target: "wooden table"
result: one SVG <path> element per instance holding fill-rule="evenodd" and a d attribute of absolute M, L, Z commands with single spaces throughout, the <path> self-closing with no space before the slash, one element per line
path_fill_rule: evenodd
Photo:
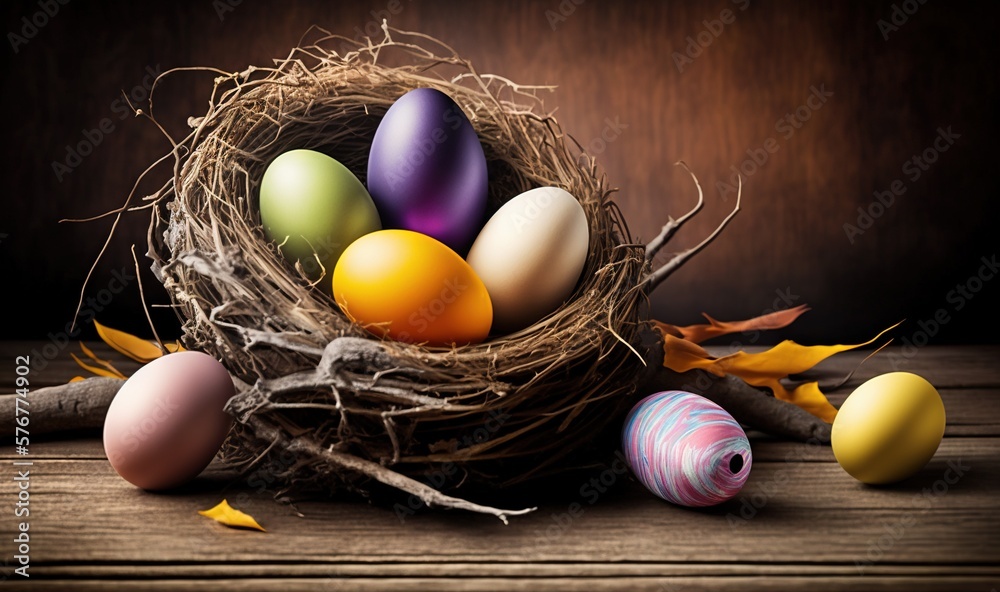
<path fill-rule="evenodd" d="M 775 441 L 751 433 L 754 471 L 739 498 L 709 511 L 684 509 L 660 501 L 627 476 L 602 475 L 610 485 L 595 498 L 590 489 L 544 503 L 535 514 L 513 518 L 507 527 L 495 518 L 458 512 L 425 512 L 401 520 L 390 510 L 355 501 L 301 503 L 293 507 L 273 502 L 271 489 L 214 465 L 194 485 L 180 494 L 152 494 L 137 490 L 113 473 L 97 435 L 31 443 L 30 581 L 12 573 L 18 487 L 11 462 L 27 458 L 15 455 L 12 442 L 0 448 L 4 465 L 0 501 L 3 514 L 0 548 L 7 566 L 0 589 L 73 590 L 375 590 L 689 590 L 970 590 L 988 592 L 1000 590 L 1000 368 L 1000 347 L 928 347 L 915 352 L 888 349 L 862 366 L 849 385 L 830 397 L 838 404 L 862 380 L 894 369 L 915 371 L 939 388 L 949 416 L 945 439 L 931 463 L 915 477 L 891 487 L 868 487 L 855 481 L 837 466 L 829 447 Z M 267 533 L 229 529 L 196 514 L 225 498 L 236 501 L 267 528 Z M 43 370 L 32 372 L 33 387 L 59 383 L 78 373 L 67 355 L 74 344 Z M 43 344 L 0 342 L 0 389 L 13 392 L 13 358 Z M 827 362 L 815 373 L 824 380 L 841 376 L 857 365 L 866 353 L 844 353 Z"/>

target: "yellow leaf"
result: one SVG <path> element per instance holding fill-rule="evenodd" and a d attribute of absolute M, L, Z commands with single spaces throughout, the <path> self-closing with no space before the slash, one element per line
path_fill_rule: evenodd
<path fill-rule="evenodd" d="M 162 350 L 152 342 L 135 336 L 128 333 L 110 328 L 102 325 L 95 320 L 94 325 L 100 337 L 110 346 L 119 352 L 141 363 L 147 363 L 162 356 Z"/>
<path fill-rule="evenodd" d="M 173 343 L 166 343 L 164 344 L 166 348 L 169 353 L 175 353 L 179 352 L 188 351 L 178 342 Z"/>
<path fill-rule="evenodd" d="M 200 511 L 198 513 L 217 521 L 227 526 L 237 528 L 254 529 L 266 532 L 264 528 L 259 525 L 253 517 L 231 507 L 225 498 L 221 503 L 208 510 Z"/>
<path fill-rule="evenodd" d="M 779 381 L 789 375 L 805 372 L 834 354 L 871 344 L 886 332 L 898 326 L 898 322 L 867 342 L 854 345 L 806 346 L 787 340 L 768 350 L 757 353 L 738 352 L 719 358 L 714 358 L 699 346 L 668 333 L 664 333 L 664 366 L 679 373 L 695 369 L 702 369 L 718 376 L 729 374 L 740 377 L 751 385 L 771 389 L 776 398 L 793 403 L 827 422 L 832 422 L 837 411 L 828 401 L 816 382 L 803 383 L 789 390 Z"/>
<path fill-rule="evenodd" d="M 746 320 L 730 322 L 719 321 L 704 313 L 703 314 L 710 324 L 700 324 L 681 327 L 654 321 L 661 331 L 679 337 L 696 344 L 715 337 L 740 332 L 751 332 L 783 328 L 791 324 L 802 314 L 811 309 L 806 305 L 801 305 L 793 308 L 777 311 Z"/>
<path fill-rule="evenodd" d="M 85 380 L 85 378 L 81 376 L 76 376 L 69 380 L 69 383 L 72 383 L 81 381 Z"/>
<path fill-rule="evenodd" d="M 85 354 L 91 359 L 96 362 L 101 366 L 113 373 L 124 375 L 109 361 L 98 358 L 83 342 L 80 342 L 80 347 L 84 354 Z"/>
<path fill-rule="evenodd" d="M 127 378 L 120 372 L 108 370 L 104 368 L 90 365 L 84 362 L 74 354 L 70 353 L 71 357 L 84 369 L 98 376 L 125 379 Z"/>

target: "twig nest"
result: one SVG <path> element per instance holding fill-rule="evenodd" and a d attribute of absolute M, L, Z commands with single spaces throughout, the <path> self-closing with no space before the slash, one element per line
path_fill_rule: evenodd
<path fill-rule="evenodd" d="M 384 42 L 364 45 L 331 34 L 295 49 L 273 67 L 252 67 L 241 74 L 218 78 L 208 113 L 190 121 L 194 131 L 176 143 L 174 175 L 157 195 L 149 238 L 154 267 L 184 320 L 185 346 L 212 354 L 248 386 L 228 404 L 238 423 L 225 452 L 230 461 L 249 461 L 284 450 L 294 451 L 296 461 L 278 470 L 282 483 L 312 482 L 368 489 L 371 477 L 414 493 L 427 474 L 448 465 L 459 469 L 443 488 L 465 483 L 511 483 L 553 470 L 564 456 L 590 441 L 610 420 L 620 419 L 631 403 L 643 363 L 635 350 L 644 322 L 642 276 L 647 269 L 642 246 L 635 246 L 599 169 L 543 110 L 536 87 L 521 86 L 496 76 L 480 75 L 450 48 L 428 37 L 387 29 Z M 590 228 L 589 254 L 572 298 L 543 319 L 511 335 L 495 335 L 481 344 L 440 349 L 380 339 L 349 321 L 337 308 L 327 285 L 316 285 L 304 265 L 291 265 L 263 233 L 258 208 L 258 189 L 265 167 L 280 154 L 293 149 L 313 149 L 334 157 L 365 182 L 367 158 L 379 121 L 397 98 L 418 86 L 439 89 L 459 103 L 479 137 L 488 164 L 490 213 L 523 191 L 542 186 L 561 187 L 580 201 Z M 434 497 L 433 503 L 456 505 Z"/>

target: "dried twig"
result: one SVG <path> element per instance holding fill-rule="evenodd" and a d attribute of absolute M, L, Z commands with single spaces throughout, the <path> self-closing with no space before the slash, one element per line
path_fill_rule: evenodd
<path fill-rule="evenodd" d="M 646 245 L 645 256 L 646 261 L 651 263 L 655 256 L 683 225 L 692 218 L 703 208 L 704 202 L 704 196 L 702 188 L 697 178 L 684 161 L 677 161 L 676 165 L 683 167 L 686 172 L 692 177 L 698 191 L 698 200 L 695 206 L 688 212 L 676 220 L 670 217 L 657 236 Z"/>
<path fill-rule="evenodd" d="M 740 210 L 740 206 L 742 190 L 742 180 L 740 177 L 736 204 L 734 208 L 718 227 L 705 239 L 699 244 L 676 255 L 666 263 L 648 275 L 643 281 L 647 293 L 651 292 L 670 275 L 690 259 L 714 241 Z"/>
<path fill-rule="evenodd" d="M 99 428 L 103 425 L 108 407 L 124 381 L 123 379 L 95 377 L 62 385 L 33 390 L 30 395 L 30 411 L 34 419 L 31 426 L 31 435 L 38 435 Z M 0 396 L 0 434 L 6 436 L 13 435 L 16 425 L 15 419 L 17 394 Z"/>

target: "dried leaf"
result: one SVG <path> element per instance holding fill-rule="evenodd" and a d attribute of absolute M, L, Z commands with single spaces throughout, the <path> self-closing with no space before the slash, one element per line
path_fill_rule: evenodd
<path fill-rule="evenodd" d="M 719 376 L 730 374 L 740 377 L 752 386 L 771 388 L 776 398 L 793 403 L 827 422 L 832 422 L 837 412 L 820 390 L 817 382 L 806 382 L 789 390 L 780 381 L 790 375 L 804 372 L 834 354 L 868 345 L 880 338 L 884 333 L 899 325 L 895 324 L 868 341 L 857 345 L 803 346 L 787 340 L 768 350 L 757 353 L 738 352 L 719 358 L 713 357 L 701 347 L 686 340 L 668 333 L 664 333 L 664 365 L 677 373 L 699 368 Z"/>
<path fill-rule="evenodd" d="M 260 526 L 252 516 L 231 507 L 225 499 L 217 505 L 209 510 L 199 511 L 198 513 L 230 527 L 248 529 L 253 529 L 266 532 L 264 528 Z"/>
<path fill-rule="evenodd" d="M 670 334 L 696 344 L 701 343 L 711 338 L 734 333 L 778 329 L 788 326 L 804 313 L 812 309 L 804 304 L 793 308 L 778 311 L 746 320 L 729 322 L 718 321 L 705 313 L 701 313 L 710 323 L 680 327 L 659 322 L 655 322 L 658 328 L 665 334 Z"/>
<path fill-rule="evenodd" d="M 119 352 L 141 363 L 147 363 L 162 356 L 163 352 L 157 345 L 150 341 L 143 339 L 122 331 L 116 330 L 102 325 L 95 320 L 94 325 L 100 337 L 110 346 Z"/>
<path fill-rule="evenodd" d="M 72 383 L 81 381 L 85 380 L 85 378 L 81 376 L 76 376 L 69 380 L 69 383 Z"/>
<path fill-rule="evenodd" d="M 71 357 L 84 369 L 96 375 L 104 377 L 127 379 L 126 376 L 119 372 L 106 369 L 101 367 L 88 364 L 84 362 L 74 354 L 70 353 Z"/>
<path fill-rule="evenodd" d="M 178 341 L 173 343 L 165 343 L 164 345 L 169 353 L 175 353 L 180 352 L 187 351 Z"/>
<path fill-rule="evenodd" d="M 110 361 L 99 358 L 82 342 L 79 343 L 80 347 L 84 354 L 88 356 L 92 360 L 109 371 L 123 376 L 123 373 L 116 368 Z"/>

